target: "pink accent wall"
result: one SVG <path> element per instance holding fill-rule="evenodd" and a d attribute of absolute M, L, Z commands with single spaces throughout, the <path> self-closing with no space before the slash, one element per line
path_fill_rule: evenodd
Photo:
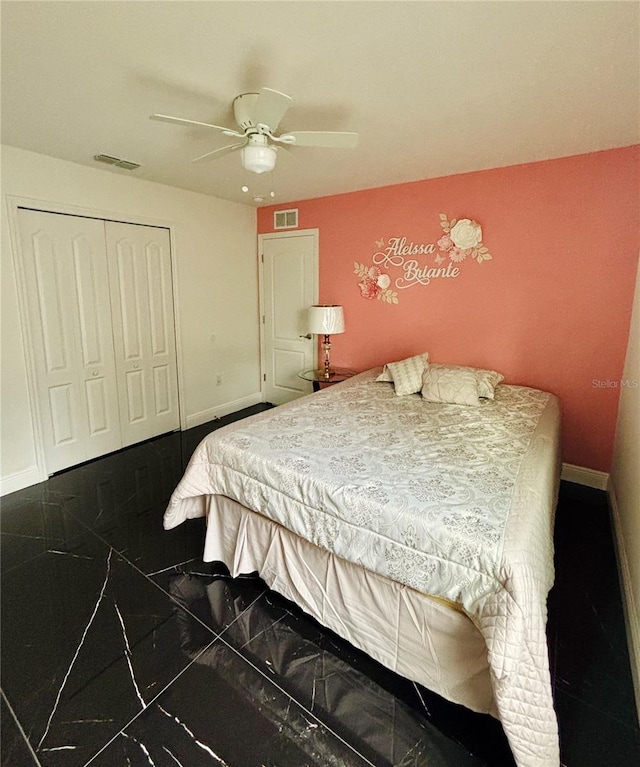
<path fill-rule="evenodd" d="M 258 212 L 258 233 L 273 232 L 273 210 L 298 207 L 300 229 L 319 228 L 321 302 L 344 305 L 346 333 L 332 338 L 332 363 L 362 370 L 426 350 L 434 362 L 490 367 L 503 373 L 507 383 L 524 384 L 552 392 L 560 398 L 563 412 L 563 461 L 608 472 L 611 464 L 619 394 L 629 329 L 640 240 L 640 145 L 548 161 L 457 175 L 262 208 Z M 467 258 L 455 279 L 433 279 L 430 284 L 398 290 L 398 305 L 361 297 L 353 262 L 370 264 L 377 240 L 403 236 L 416 243 L 435 243 L 442 235 L 439 216 L 443 212 L 450 218 L 469 218 L 479 223 L 492 260 L 479 264 Z M 434 255 L 416 255 L 418 263 L 434 266 Z M 392 280 L 402 272 L 389 269 Z"/>

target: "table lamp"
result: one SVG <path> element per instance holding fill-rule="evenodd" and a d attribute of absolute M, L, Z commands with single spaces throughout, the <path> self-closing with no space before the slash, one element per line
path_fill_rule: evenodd
<path fill-rule="evenodd" d="M 339 305 L 315 305 L 309 308 L 309 332 L 316 335 L 321 335 L 324 337 L 322 346 L 324 351 L 324 379 L 328 380 L 331 376 L 329 355 L 331 347 L 330 338 L 331 334 L 343 333 L 345 329 L 343 307 Z"/>

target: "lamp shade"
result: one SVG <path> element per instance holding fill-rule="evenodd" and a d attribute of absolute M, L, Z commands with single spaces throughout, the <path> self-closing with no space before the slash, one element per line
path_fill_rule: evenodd
<path fill-rule="evenodd" d="M 345 331 L 343 307 L 339 305 L 315 305 L 309 308 L 309 332 L 319 335 L 326 335 L 342 333 Z"/>
<path fill-rule="evenodd" d="M 250 145 L 245 146 L 241 151 L 242 164 L 245 169 L 259 174 L 270 171 L 275 167 L 277 155 L 276 151 L 272 146 L 258 145 Z"/>

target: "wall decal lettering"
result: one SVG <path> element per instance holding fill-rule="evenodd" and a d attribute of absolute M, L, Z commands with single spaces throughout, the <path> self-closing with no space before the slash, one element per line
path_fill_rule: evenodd
<path fill-rule="evenodd" d="M 370 300 L 376 298 L 390 304 L 399 304 L 398 291 L 418 285 L 429 285 L 433 279 L 453 279 L 459 276 L 462 262 L 468 259 L 481 263 L 493 258 L 482 242 L 482 230 L 478 223 L 469 219 L 448 219 L 446 214 L 440 214 L 440 224 L 444 233 L 436 243 L 408 241 L 406 236 L 389 237 L 386 243 L 384 238 L 375 241 L 376 249 L 371 258 L 371 265 L 354 262 L 354 272 L 360 281 L 358 286 L 363 297 Z M 434 255 L 435 266 L 420 262 L 413 256 L 428 256 Z"/>

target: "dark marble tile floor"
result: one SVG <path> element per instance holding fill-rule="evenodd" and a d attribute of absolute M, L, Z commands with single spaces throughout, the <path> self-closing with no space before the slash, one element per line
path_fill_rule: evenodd
<path fill-rule="evenodd" d="M 1 767 L 124 767 L 195 767 L 514 767 L 501 725 L 490 717 L 477 715 L 395 675 L 315 623 L 293 605 L 267 589 L 257 577 L 229 578 L 223 566 L 202 563 L 204 521 L 194 519 L 166 533 L 161 524 L 166 503 L 196 445 L 212 429 L 261 409 L 257 407 L 186 432 L 166 435 L 51 477 L 47 482 L 4 497 L 0 503 L 0 545 L 2 629 Z M 556 524 L 556 583 L 549 599 L 549 641 L 564 767 L 631 767 L 640 764 L 640 742 L 609 517 L 604 494 L 562 484 Z"/>

